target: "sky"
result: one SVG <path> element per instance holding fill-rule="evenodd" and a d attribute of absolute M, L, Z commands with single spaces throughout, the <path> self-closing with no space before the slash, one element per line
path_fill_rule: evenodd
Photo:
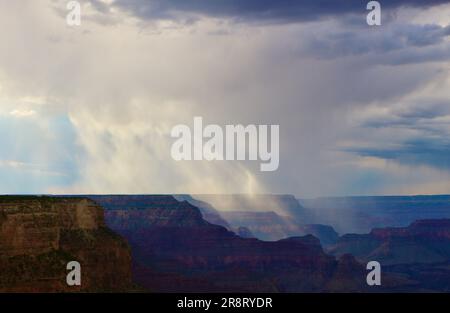
<path fill-rule="evenodd" d="M 23 193 L 262 193 L 293 194 L 299 197 L 361 195 L 450 194 L 450 3 L 437 0 L 381 1 L 382 26 L 367 26 L 366 1 L 262 0 L 81 0 L 81 26 L 70 26 L 66 24 L 67 0 L 0 0 L 0 194 Z M 205 124 L 280 124 L 280 166 L 273 172 L 259 172 L 259 162 L 217 161 L 176 161 L 171 158 L 171 129 L 179 123 L 192 125 L 193 116 L 202 116 Z"/>

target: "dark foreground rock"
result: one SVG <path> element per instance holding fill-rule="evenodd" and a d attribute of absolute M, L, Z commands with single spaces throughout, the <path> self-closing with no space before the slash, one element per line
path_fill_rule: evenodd
<path fill-rule="evenodd" d="M 125 291 L 131 289 L 131 259 L 130 250 L 126 241 L 106 227 L 104 222 L 103 209 L 91 200 L 83 198 L 65 198 L 20 196 L 1 196 L 0 201 L 0 292 L 62 292 L 85 291 Z M 69 287 L 66 283 L 66 264 L 71 261 L 78 261 L 81 265 L 82 278 L 80 287 Z"/>

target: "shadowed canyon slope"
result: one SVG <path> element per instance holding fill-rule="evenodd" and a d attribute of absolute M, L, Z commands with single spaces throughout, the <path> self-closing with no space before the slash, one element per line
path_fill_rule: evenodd
<path fill-rule="evenodd" d="M 91 200 L 82 198 L 67 198 L 20 196 L 0 196 L 0 291 L 29 292 L 90 291 L 121 291 L 128 290 L 131 286 L 131 257 L 129 248 L 126 242 L 120 237 L 107 228 L 104 222 L 103 209 Z M 69 287 L 66 283 L 66 264 L 71 261 L 77 261 L 81 264 L 82 282 L 80 287 Z"/>
<path fill-rule="evenodd" d="M 133 277 L 136 282 L 147 289 L 155 291 L 210 291 L 252 291 L 256 292 L 283 291 L 326 291 L 365 290 L 365 269 L 350 256 L 344 256 L 343 261 L 339 261 L 323 252 L 318 239 L 312 236 L 295 237 L 273 242 L 266 242 L 251 238 L 241 238 L 223 227 L 210 224 L 203 219 L 199 209 L 185 201 L 180 202 L 171 196 L 90 196 L 96 201 L 106 208 L 106 220 L 108 225 L 127 239 L 132 247 L 133 259 Z"/>
<path fill-rule="evenodd" d="M 204 219 L 213 224 L 220 225 L 236 233 L 242 228 L 248 229 L 253 236 L 261 240 L 274 241 L 289 237 L 298 236 L 312 235 L 318 238 L 322 245 L 326 246 L 334 243 L 338 240 L 338 235 L 331 226 L 316 224 L 307 224 L 308 219 L 305 214 L 305 210 L 292 195 L 256 195 L 252 196 L 246 195 L 217 195 L 199 196 L 216 204 L 221 210 L 219 211 L 207 202 L 198 200 L 188 195 L 178 195 L 174 197 L 178 200 L 185 200 L 200 209 Z M 225 203 L 221 203 L 222 199 Z"/>
<path fill-rule="evenodd" d="M 316 237 L 320 240 L 321 244 L 325 246 L 336 243 L 338 235 L 331 226 L 316 224 L 299 224 L 289 217 L 281 216 L 274 212 L 255 212 L 233 211 L 219 212 L 233 228 L 244 227 L 248 228 L 254 236 L 262 240 L 274 241 L 289 237 L 298 236 L 312 235 Z"/>
<path fill-rule="evenodd" d="M 399 275 L 410 282 L 399 288 L 393 290 L 405 292 L 431 292 L 450 292 L 450 219 L 435 219 L 433 220 L 419 220 L 406 227 L 391 227 L 374 229 L 368 234 L 349 234 L 342 236 L 334 246 L 328 248 L 328 252 L 338 256 L 352 254 L 361 262 L 365 262 L 376 259 L 382 266 L 384 273 Z"/>
<path fill-rule="evenodd" d="M 28 292 L 91 291 L 126 291 L 139 289 L 154 292 L 259 292 L 428 291 L 450 291 L 450 219 L 419 220 L 406 227 L 377 228 L 365 235 L 349 234 L 338 237 L 331 227 L 320 225 L 295 225 L 294 220 L 268 210 L 245 212 L 222 212 L 202 202 L 196 203 L 207 207 L 207 213 L 186 201 L 178 201 L 175 197 L 166 195 L 107 195 L 103 196 L 0 196 L 0 291 Z M 383 271 L 382 286 L 367 287 L 365 263 L 373 260 L 380 261 Z M 80 262 L 82 267 L 82 286 L 74 288 L 66 286 L 66 263 L 74 260 Z M 280 240 L 264 241 L 252 237 L 256 234 L 273 234 L 274 229 L 280 229 L 278 236 L 288 237 Z M 330 240 L 325 253 L 317 237 L 311 235 L 297 236 L 299 231 L 306 233 L 317 232 Z M 215 225 L 207 221 L 207 217 L 225 226 Z M 292 233 L 284 233 L 288 227 L 294 227 Z"/>
<path fill-rule="evenodd" d="M 369 234 L 360 235 L 358 234 L 348 234 L 341 237 L 336 244 L 329 249 L 329 252 L 335 255 L 340 255 L 350 253 L 362 261 L 376 260 L 385 265 L 413 263 L 432 263 L 445 262 L 450 260 L 450 219 L 438 219 L 434 220 L 420 220 L 413 223 L 406 227 L 373 229 Z"/>

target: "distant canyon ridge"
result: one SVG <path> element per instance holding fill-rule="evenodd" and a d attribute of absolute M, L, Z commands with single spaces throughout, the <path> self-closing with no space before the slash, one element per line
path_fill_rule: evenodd
<path fill-rule="evenodd" d="M 450 237 L 449 196 L 330 198 L 303 200 L 287 195 L 83 195 L 79 196 L 0 196 L 0 291 L 13 292 L 107 292 L 115 291 L 178 292 L 309 292 L 450 291 Z M 381 261 L 383 272 L 383 285 L 375 288 L 367 286 L 365 263 L 371 260 Z M 79 261 L 82 267 L 82 284 L 79 288 L 66 286 L 66 263 L 73 260 Z"/>

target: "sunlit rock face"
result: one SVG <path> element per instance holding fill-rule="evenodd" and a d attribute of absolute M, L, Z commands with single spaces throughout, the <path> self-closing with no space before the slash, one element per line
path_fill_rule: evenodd
<path fill-rule="evenodd" d="M 2 196 L 0 202 L 0 291 L 37 292 L 82 291 L 103 291 L 126 290 L 131 287 L 131 259 L 129 247 L 123 239 L 106 227 L 104 220 L 104 213 L 102 208 L 91 200 L 83 198 L 39 197 L 25 196 Z M 82 280 L 81 286 L 69 287 L 66 282 L 67 271 L 66 266 L 69 261 L 78 261 L 81 265 Z"/>

